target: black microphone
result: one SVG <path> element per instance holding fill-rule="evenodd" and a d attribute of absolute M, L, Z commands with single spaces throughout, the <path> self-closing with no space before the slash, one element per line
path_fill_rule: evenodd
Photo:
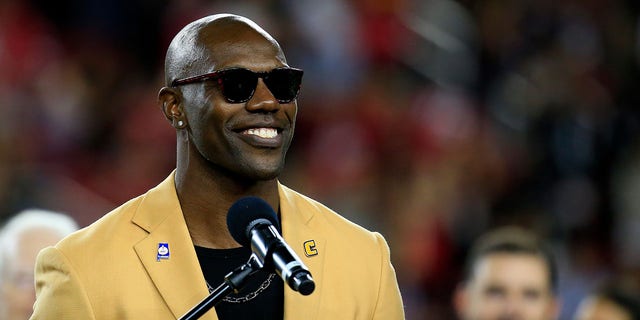
<path fill-rule="evenodd" d="M 252 251 L 260 260 L 266 268 L 274 268 L 277 273 L 291 289 L 299 292 L 303 295 L 309 295 L 315 290 L 315 284 L 308 269 L 280 235 L 278 231 L 279 223 L 275 212 L 267 202 L 257 197 L 244 197 L 234 203 L 229 209 L 227 219 L 227 225 L 232 236 L 236 241 L 246 247 L 251 247 Z"/>

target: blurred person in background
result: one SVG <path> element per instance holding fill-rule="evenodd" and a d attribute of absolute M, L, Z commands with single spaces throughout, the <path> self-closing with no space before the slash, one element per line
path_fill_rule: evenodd
<path fill-rule="evenodd" d="M 574 320 L 640 320 L 640 297 L 638 291 L 626 286 L 620 284 L 610 283 L 602 286 L 583 299 L 576 312 Z"/>
<path fill-rule="evenodd" d="M 55 244 L 65 236 L 78 229 L 76 222 L 65 214 L 39 209 L 28 209 L 19 213 L 7 221 L 0 231 L 0 320 L 13 320 L 28 319 L 32 312 L 33 304 L 35 300 L 34 281 L 34 267 L 37 254 L 43 248 Z"/>
<path fill-rule="evenodd" d="M 488 232 L 477 240 L 469 253 L 466 268 L 465 277 L 455 293 L 454 304 L 460 318 L 464 320 L 549 320 L 557 318 L 560 307 L 555 291 L 557 286 L 557 272 L 554 258 L 550 249 L 527 230 L 515 227 L 502 227 Z"/>

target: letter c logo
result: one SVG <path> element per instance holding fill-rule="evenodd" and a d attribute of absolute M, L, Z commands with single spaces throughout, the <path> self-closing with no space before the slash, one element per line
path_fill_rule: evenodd
<path fill-rule="evenodd" d="M 318 253 L 316 246 L 315 240 L 309 240 L 304 242 L 304 251 L 306 256 L 309 257 L 317 255 Z"/>

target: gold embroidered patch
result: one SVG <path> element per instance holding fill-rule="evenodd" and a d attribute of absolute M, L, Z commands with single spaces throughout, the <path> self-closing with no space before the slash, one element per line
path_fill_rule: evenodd
<path fill-rule="evenodd" d="M 304 247 L 305 255 L 308 257 L 317 255 L 318 253 L 316 246 L 315 240 L 309 240 L 304 242 Z"/>

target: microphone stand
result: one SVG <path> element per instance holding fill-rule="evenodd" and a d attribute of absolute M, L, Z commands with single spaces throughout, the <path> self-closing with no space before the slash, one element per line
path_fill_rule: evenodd
<path fill-rule="evenodd" d="M 247 263 L 237 268 L 225 276 L 224 282 L 216 288 L 203 300 L 180 318 L 179 320 L 185 320 L 198 319 L 205 313 L 218 303 L 225 297 L 232 292 L 237 292 L 243 288 L 248 278 L 264 266 L 262 262 L 258 259 L 256 255 L 252 254 Z"/>

